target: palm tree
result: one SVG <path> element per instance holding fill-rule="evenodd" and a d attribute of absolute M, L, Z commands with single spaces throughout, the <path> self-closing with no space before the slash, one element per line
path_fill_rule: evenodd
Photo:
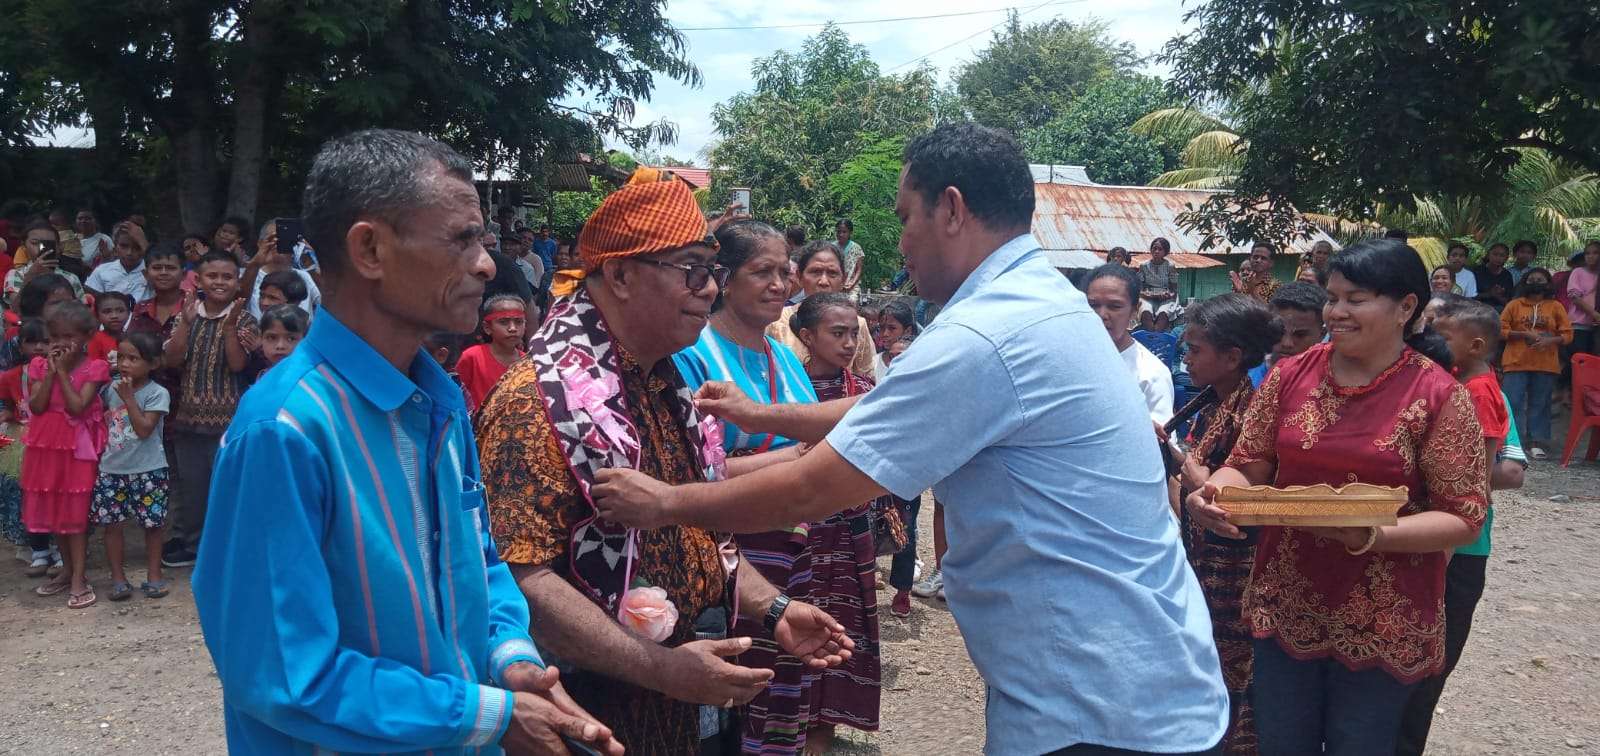
<path fill-rule="evenodd" d="M 1481 244 L 1530 238 L 1539 243 L 1548 260 L 1559 260 L 1586 239 L 1600 232 L 1600 174 L 1578 169 L 1539 148 L 1518 148 L 1519 157 L 1505 177 L 1506 186 L 1501 192 L 1455 197 L 1417 198 L 1414 209 L 1380 206 L 1371 221 L 1354 220 L 1307 212 L 1307 218 L 1337 239 L 1348 242 L 1382 233 L 1387 228 L 1404 228 L 1412 233 L 1410 241 L 1430 265 L 1442 262 L 1450 241 L 1469 239 Z M 1153 111 L 1129 127 L 1136 133 L 1171 143 L 1183 143 L 1182 167 L 1155 177 L 1150 186 L 1224 191 L 1233 187 L 1249 141 L 1224 120 L 1188 106 Z"/>

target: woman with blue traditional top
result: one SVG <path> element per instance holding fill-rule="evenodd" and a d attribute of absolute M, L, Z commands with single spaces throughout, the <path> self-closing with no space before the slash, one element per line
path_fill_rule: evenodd
<path fill-rule="evenodd" d="M 817 400 L 800 359 L 781 342 L 764 334 L 784 309 L 788 258 L 782 233 L 767 224 L 745 218 L 717 229 L 718 262 L 731 272 L 716 307 L 695 344 L 673 356 L 675 365 L 691 391 L 708 381 L 731 381 L 753 400 L 762 403 L 809 403 Z M 739 666 L 774 669 L 775 675 L 768 687 L 741 709 L 743 751 L 761 753 L 797 753 L 806 746 L 807 729 L 819 715 L 812 690 L 821 676 L 781 650 L 759 622 L 740 620 L 732 635 L 752 637 L 753 647 L 738 658 Z M 738 536 L 738 547 L 750 564 L 793 599 L 810 601 L 811 570 L 807 523 L 799 523 L 790 529 Z M 793 439 L 765 434 L 748 434 L 729 422 L 724 424 L 724 447 L 730 456 L 761 455 L 774 461 L 796 457 L 799 450 Z"/>

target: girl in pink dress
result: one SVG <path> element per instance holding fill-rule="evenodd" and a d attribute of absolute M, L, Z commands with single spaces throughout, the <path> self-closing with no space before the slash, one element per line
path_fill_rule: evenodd
<path fill-rule="evenodd" d="M 85 305 L 75 301 L 55 304 L 43 316 L 51 337 L 48 357 L 35 357 L 26 370 L 31 383 L 29 402 L 34 416 L 28 427 L 21 473 L 24 524 L 31 533 L 54 533 L 67 550 L 68 570 L 34 589 L 39 596 L 50 596 L 70 588 L 68 607 L 83 609 L 97 600 L 85 577 L 86 529 L 91 496 L 97 472 L 99 456 L 105 445 L 107 434 L 99 391 L 109 380 L 109 366 L 105 360 L 88 359 L 86 346 L 98 326 L 92 314 Z"/>

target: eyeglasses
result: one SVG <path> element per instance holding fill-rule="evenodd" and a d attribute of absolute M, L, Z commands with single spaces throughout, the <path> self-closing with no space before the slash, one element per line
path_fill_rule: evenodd
<path fill-rule="evenodd" d="M 652 264 L 661 267 L 673 268 L 683 271 L 686 288 L 692 292 L 698 292 L 705 288 L 708 282 L 714 280 L 719 288 L 724 288 L 731 270 L 723 266 L 712 264 L 693 264 L 665 262 L 641 257 L 631 258 L 637 262 Z"/>

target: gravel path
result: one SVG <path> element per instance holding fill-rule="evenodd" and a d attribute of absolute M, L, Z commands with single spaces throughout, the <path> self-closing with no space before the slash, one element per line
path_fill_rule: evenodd
<path fill-rule="evenodd" d="M 1435 724 L 1432 754 L 1513 754 L 1600 753 L 1600 491 L 1600 464 L 1576 462 L 1568 471 L 1547 462 L 1530 471 L 1525 489 L 1498 495 L 1495 542 L 1486 591 L 1465 656 L 1445 692 Z M 164 600 L 135 598 L 117 605 L 105 600 L 85 611 L 67 610 L 64 599 L 35 597 L 18 561 L 0 563 L 0 666 L 9 694 L 0 701 L 0 754 L 214 754 L 223 752 L 219 686 L 204 648 L 184 569 L 175 571 L 177 590 Z M 881 597 L 885 651 L 882 731 L 874 734 L 847 732 L 839 753 L 954 754 L 979 752 L 983 743 L 983 687 L 968 658 L 951 615 L 941 602 L 919 600 L 909 620 L 889 616 L 887 591 Z M 97 544 L 90 575 L 100 587 L 108 584 Z M 932 534 L 932 505 L 924 505 L 920 530 Z M 925 562 L 932 564 L 930 534 L 920 544 Z M 130 538 L 130 565 L 143 559 Z M 136 584 L 144 575 L 135 568 L 128 575 Z"/>

